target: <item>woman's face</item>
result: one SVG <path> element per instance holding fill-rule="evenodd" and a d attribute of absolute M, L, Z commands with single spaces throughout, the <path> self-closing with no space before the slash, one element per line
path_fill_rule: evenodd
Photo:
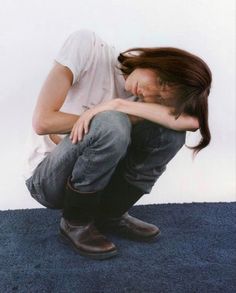
<path fill-rule="evenodd" d="M 151 69 L 147 68 L 136 68 L 132 73 L 125 77 L 125 89 L 130 92 L 134 95 L 139 97 L 141 102 L 153 103 L 157 103 L 165 105 L 170 106 L 174 105 L 174 101 L 176 100 L 173 96 L 173 92 L 168 85 L 161 85 L 160 82 L 159 77 L 156 72 Z"/>

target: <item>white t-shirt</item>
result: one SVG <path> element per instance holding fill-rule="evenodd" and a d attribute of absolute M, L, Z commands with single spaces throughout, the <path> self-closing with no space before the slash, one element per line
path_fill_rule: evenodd
<path fill-rule="evenodd" d="M 71 87 L 60 110 L 63 112 L 79 115 L 89 108 L 102 102 L 117 98 L 122 98 L 134 101 L 137 98 L 129 92 L 125 90 L 125 81 L 120 70 L 114 67 L 120 63 L 117 59 L 119 53 L 114 46 L 109 45 L 97 34 L 93 31 L 88 29 L 80 29 L 70 34 L 62 46 L 53 62 L 58 62 L 63 65 L 69 67 L 73 74 L 73 82 Z M 38 165 L 57 145 L 51 139 L 48 135 L 38 135 L 30 126 L 24 150 L 25 154 L 22 165 L 23 169 L 22 175 L 25 181 L 31 176 Z M 58 134 L 59 138 L 63 138 L 68 134 Z"/>

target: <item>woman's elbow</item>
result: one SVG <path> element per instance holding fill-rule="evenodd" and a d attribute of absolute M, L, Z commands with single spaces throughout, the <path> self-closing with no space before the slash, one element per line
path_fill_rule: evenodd
<path fill-rule="evenodd" d="M 36 134 L 40 135 L 44 135 L 45 133 L 45 131 L 43 127 L 39 125 L 34 125 L 33 123 L 33 128 Z"/>
<path fill-rule="evenodd" d="M 195 132 L 199 129 L 200 125 L 199 127 L 199 122 L 198 118 L 194 117 L 192 117 L 192 119 L 191 126 L 189 131 Z"/>
<path fill-rule="evenodd" d="M 44 135 L 46 130 L 45 131 L 45 127 L 43 123 L 42 122 L 43 119 L 41 119 L 34 117 L 32 120 L 32 124 L 33 130 L 34 130 L 36 134 L 40 135 Z"/>

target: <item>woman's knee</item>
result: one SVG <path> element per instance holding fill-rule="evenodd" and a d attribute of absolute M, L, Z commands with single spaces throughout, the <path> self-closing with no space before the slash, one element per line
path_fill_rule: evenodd
<path fill-rule="evenodd" d="M 107 111 L 104 111 L 97 114 L 93 119 L 90 127 L 93 127 L 94 132 L 95 130 L 95 135 L 101 139 L 109 140 L 118 150 L 124 148 L 126 149 L 129 144 L 131 139 L 130 136 L 132 126 L 127 114 L 122 112 L 111 110 Z"/>
<path fill-rule="evenodd" d="M 113 110 L 108 110 L 106 111 L 100 112 L 94 116 L 92 120 L 91 125 L 93 124 L 96 128 L 104 129 L 108 128 L 109 130 L 118 131 L 123 131 L 130 130 L 131 128 L 131 123 L 129 118 L 127 114 L 125 113 Z"/>
<path fill-rule="evenodd" d="M 184 145 L 186 137 L 186 131 L 178 131 L 173 129 L 165 128 L 164 129 L 162 133 L 162 137 L 164 142 L 170 143 L 177 149 L 179 149 Z"/>
<path fill-rule="evenodd" d="M 179 149 L 184 145 L 186 136 L 186 131 L 179 131 L 165 127 L 157 123 L 155 123 L 151 121 L 145 121 L 144 123 L 140 123 L 138 127 L 134 130 L 133 134 L 133 138 L 134 142 L 140 146 L 143 146 L 143 148 L 148 147 L 154 149 L 159 148 L 170 147 L 174 150 L 178 150 Z"/>

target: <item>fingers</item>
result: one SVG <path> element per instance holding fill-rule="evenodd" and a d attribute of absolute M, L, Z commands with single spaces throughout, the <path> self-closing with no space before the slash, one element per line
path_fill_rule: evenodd
<path fill-rule="evenodd" d="M 85 121 L 84 126 L 84 131 L 86 135 L 88 133 L 90 120 L 86 120 L 88 121 Z"/>
<path fill-rule="evenodd" d="M 87 127 L 83 125 L 85 124 L 84 123 L 80 121 L 79 125 L 78 123 L 74 125 L 71 132 L 70 139 L 71 139 L 73 144 L 77 143 L 77 141 L 81 141 L 83 137 L 83 134 L 85 134 L 89 131 L 87 131 Z"/>
<path fill-rule="evenodd" d="M 76 125 L 75 123 L 71 131 L 70 138 L 72 141 L 72 143 L 75 143 L 75 134 L 76 130 L 75 132 L 76 126 Z"/>
<path fill-rule="evenodd" d="M 76 132 L 78 137 L 78 140 L 81 141 L 82 140 L 83 132 L 84 128 L 83 123 L 81 123 L 78 128 L 78 131 Z"/>
<path fill-rule="evenodd" d="M 89 129 L 90 120 L 92 119 L 93 115 L 87 115 L 83 120 L 81 116 L 80 118 L 74 125 L 71 131 L 70 138 L 71 139 L 73 144 L 77 143 L 77 141 L 81 141 L 83 139 L 83 135 L 88 133 Z"/>
<path fill-rule="evenodd" d="M 74 124 L 71 131 L 70 135 L 70 139 L 74 138 L 73 137 L 74 129 L 75 128 L 75 124 Z"/>

